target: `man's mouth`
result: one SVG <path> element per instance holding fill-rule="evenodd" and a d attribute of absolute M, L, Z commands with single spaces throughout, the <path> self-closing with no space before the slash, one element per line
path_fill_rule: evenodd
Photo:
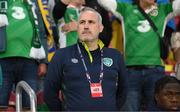
<path fill-rule="evenodd" d="M 84 31 L 84 32 L 81 33 L 83 34 L 90 34 L 92 32 L 88 31 Z"/>

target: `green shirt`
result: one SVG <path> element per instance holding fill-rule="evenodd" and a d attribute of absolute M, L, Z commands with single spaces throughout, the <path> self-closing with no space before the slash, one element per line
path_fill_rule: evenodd
<path fill-rule="evenodd" d="M 78 14 L 79 16 L 78 9 L 74 7 L 67 7 L 64 17 L 65 24 L 66 23 L 68 23 L 72 21 L 71 19 L 75 20 L 76 22 L 78 19 Z M 70 31 L 72 32 L 68 32 L 66 35 L 66 46 L 69 46 L 74 44 L 77 43 L 78 37 L 77 31 Z"/>
<path fill-rule="evenodd" d="M 124 37 L 125 52 L 125 56 L 126 64 L 129 65 L 161 65 L 160 53 L 159 40 L 159 39 L 156 33 L 154 32 L 149 23 L 141 13 L 138 9 L 136 5 L 124 3 L 118 3 L 117 11 L 120 13 L 123 18 Z M 159 34 L 162 34 L 163 32 L 165 21 L 165 19 L 170 12 L 172 12 L 172 5 L 170 4 L 163 4 L 159 5 L 157 10 L 152 14 L 148 14 L 157 27 L 158 29 Z"/>
<path fill-rule="evenodd" d="M 31 43 L 33 35 L 33 26 L 30 19 L 28 12 L 29 12 L 26 8 L 25 3 L 22 2 L 22 0 L 8 0 L 8 4 L 7 15 L 9 24 L 6 28 L 7 42 L 7 47 L 6 52 L 2 53 L 0 53 L 0 58 L 8 57 L 12 57 L 16 56 L 25 57 L 29 58 L 29 54 L 31 46 Z"/>

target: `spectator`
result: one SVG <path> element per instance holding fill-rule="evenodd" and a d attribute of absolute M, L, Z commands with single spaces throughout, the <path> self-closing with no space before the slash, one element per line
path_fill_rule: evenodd
<path fill-rule="evenodd" d="M 171 39 L 171 43 L 173 50 L 175 54 L 175 58 L 178 64 L 179 62 L 180 64 L 180 54 L 179 56 L 180 52 L 180 38 L 179 40 L 180 36 L 180 24 L 178 24 L 177 28 L 177 32 L 174 32 Z"/>
<path fill-rule="evenodd" d="M 83 4 L 85 4 L 85 1 L 83 0 L 73 0 L 71 1 L 70 1 L 67 7 L 65 12 L 64 19 L 65 23 L 67 24 L 73 21 L 75 21 L 75 23 L 78 19 L 79 12 L 82 7 Z M 77 34 L 76 27 L 75 29 L 71 29 L 68 33 L 68 29 L 69 29 L 73 26 L 65 25 L 69 27 L 65 28 L 65 26 L 63 29 L 66 33 L 66 46 L 69 46 L 74 44 L 77 43 L 78 36 Z"/>
<path fill-rule="evenodd" d="M 174 57 L 176 61 L 176 68 L 175 69 L 176 73 L 176 77 L 180 80 L 180 24 L 178 24 L 177 27 L 177 32 L 175 32 L 172 34 L 171 43 L 174 54 Z"/>
<path fill-rule="evenodd" d="M 46 50 L 47 36 L 46 36 L 44 27 L 42 19 L 40 14 L 36 9 L 35 5 L 34 4 L 31 0 L 24 0 L 26 1 L 18 0 L 7 0 L 1 1 L 0 13 L 1 19 L 0 18 L 0 23 L 7 23 L 1 26 L 0 27 L 4 30 L 0 30 L 0 34 L 4 34 L 5 37 L 7 41 L 6 49 L 4 52 L 0 52 L 0 66 L 2 70 L 2 75 L 3 79 L 2 86 L 0 86 L 0 109 L 1 111 L 5 111 L 8 107 L 8 105 L 10 93 L 12 89 L 13 84 L 17 84 L 18 82 L 22 80 L 26 81 L 35 92 L 37 92 L 38 82 L 38 76 L 43 76 L 46 72 L 46 62 L 47 64 L 46 55 Z M 24 109 L 29 109 L 30 105 L 29 97 L 28 97 L 26 93 L 23 92 L 22 99 L 22 105 Z M 3 3 L 6 7 L 2 6 Z"/>
<path fill-rule="evenodd" d="M 162 37 L 166 17 L 173 11 L 177 11 L 180 7 L 180 1 L 178 0 L 173 1 L 173 3 L 161 4 L 156 4 L 154 0 L 137 0 L 132 4 L 126 3 L 116 2 L 116 0 L 98 0 L 99 4 L 100 4 L 108 10 L 113 13 L 122 20 L 124 28 L 124 42 L 125 47 L 124 52 L 126 64 L 128 71 L 128 77 L 129 81 L 128 86 L 128 92 L 127 99 L 124 106 L 123 105 L 122 110 L 131 111 L 140 111 L 142 102 L 141 98 L 144 96 L 145 106 L 145 110 L 151 110 L 154 105 L 154 85 L 157 80 L 164 76 L 164 67 L 160 55 L 160 45 L 158 33 Z M 140 8 L 146 13 L 148 17 L 150 17 L 153 23 L 154 23 L 158 30 L 157 32 L 154 31 L 149 21 L 145 16 L 141 13 Z"/>
<path fill-rule="evenodd" d="M 169 43 L 170 45 L 170 39 L 172 32 L 174 32 L 176 30 L 174 18 L 169 20 L 168 21 L 168 22 L 165 29 L 164 35 L 167 39 L 168 37 Z M 170 0 L 156 0 L 156 3 L 159 4 L 165 4 L 170 2 Z M 116 1 L 122 2 L 133 3 L 133 0 L 118 0 Z"/>
<path fill-rule="evenodd" d="M 166 76 L 162 78 L 157 81 L 155 85 L 155 99 L 157 106 L 158 107 L 153 110 L 155 111 L 180 111 L 180 81 L 175 78 L 175 77 L 170 76 Z"/>
<path fill-rule="evenodd" d="M 98 38 L 99 33 L 103 30 L 102 19 L 99 13 L 94 10 L 95 9 L 89 8 L 84 8 L 80 13 L 77 26 L 77 30 L 79 37 L 79 42 L 75 45 L 60 49 L 56 52 L 50 64 L 48 69 L 48 73 L 45 80 L 44 91 L 44 98 L 46 103 L 51 111 L 61 111 L 59 110 L 69 111 L 116 111 L 120 109 L 120 107 L 124 101 L 126 93 L 126 85 L 127 81 L 126 76 L 127 76 L 122 56 L 117 50 L 109 48 L 104 47 L 104 45 Z M 62 91 L 62 100 L 60 100 L 58 95 L 60 90 Z"/>

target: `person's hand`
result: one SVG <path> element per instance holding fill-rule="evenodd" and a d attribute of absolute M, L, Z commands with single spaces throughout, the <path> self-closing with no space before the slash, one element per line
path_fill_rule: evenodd
<path fill-rule="evenodd" d="M 8 19 L 6 15 L 4 14 L 0 14 L 0 27 L 2 27 L 8 25 Z"/>
<path fill-rule="evenodd" d="M 61 0 L 62 3 L 66 5 L 68 5 L 70 1 L 71 0 Z"/>
<path fill-rule="evenodd" d="M 76 21 L 73 19 L 72 18 L 70 24 L 69 22 L 70 31 L 76 31 L 77 29 L 77 21 Z"/>
<path fill-rule="evenodd" d="M 41 63 L 40 65 L 39 63 L 38 70 L 38 76 L 40 77 L 44 76 L 47 72 L 47 65 L 45 63 Z"/>
<path fill-rule="evenodd" d="M 70 24 L 64 24 L 62 27 L 62 31 L 66 33 L 67 32 L 70 30 L 69 25 Z"/>
<path fill-rule="evenodd" d="M 67 24 L 66 23 L 63 27 L 62 25 L 62 31 L 66 32 L 67 33 L 71 31 L 76 31 L 77 29 L 77 22 L 75 20 L 71 19 L 71 22 Z"/>
<path fill-rule="evenodd" d="M 179 47 L 180 49 L 180 32 L 173 32 L 171 38 L 171 46 L 174 50 L 174 53 Z"/>

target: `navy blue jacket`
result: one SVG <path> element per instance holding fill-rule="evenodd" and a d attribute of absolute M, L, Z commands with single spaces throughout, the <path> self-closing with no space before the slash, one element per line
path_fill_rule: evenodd
<path fill-rule="evenodd" d="M 125 99 L 126 91 L 127 87 L 126 86 L 127 81 L 127 77 L 125 65 L 123 59 L 121 55 L 117 50 L 109 48 L 104 47 L 103 50 L 104 54 L 103 59 L 112 59 L 112 65 L 109 63 L 110 66 L 104 63 L 103 65 L 104 69 L 104 75 L 102 83 L 103 94 L 103 98 L 92 98 L 91 96 L 90 87 L 89 83 L 85 74 L 85 70 L 77 48 L 77 44 L 74 45 L 66 48 L 61 49 L 56 52 L 49 65 L 48 71 L 47 75 L 45 79 L 44 92 L 44 99 L 50 110 L 55 111 L 61 110 L 72 111 L 83 111 L 81 110 L 92 111 L 94 110 L 99 111 L 113 111 L 120 110 L 120 108 Z M 101 55 L 100 49 L 95 50 L 91 52 L 93 58 L 93 62 L 91 63 L 88 55 L 83 45 L 79 43 L 81 51 L 85 59 L 85 62 L 92 81 L 94 83 L 98 83 L 99 81 L 101 59 Z M 61 89 L 63 94 L 64 100 L 62 101 L 60 100 L 58 94 Z"/>

